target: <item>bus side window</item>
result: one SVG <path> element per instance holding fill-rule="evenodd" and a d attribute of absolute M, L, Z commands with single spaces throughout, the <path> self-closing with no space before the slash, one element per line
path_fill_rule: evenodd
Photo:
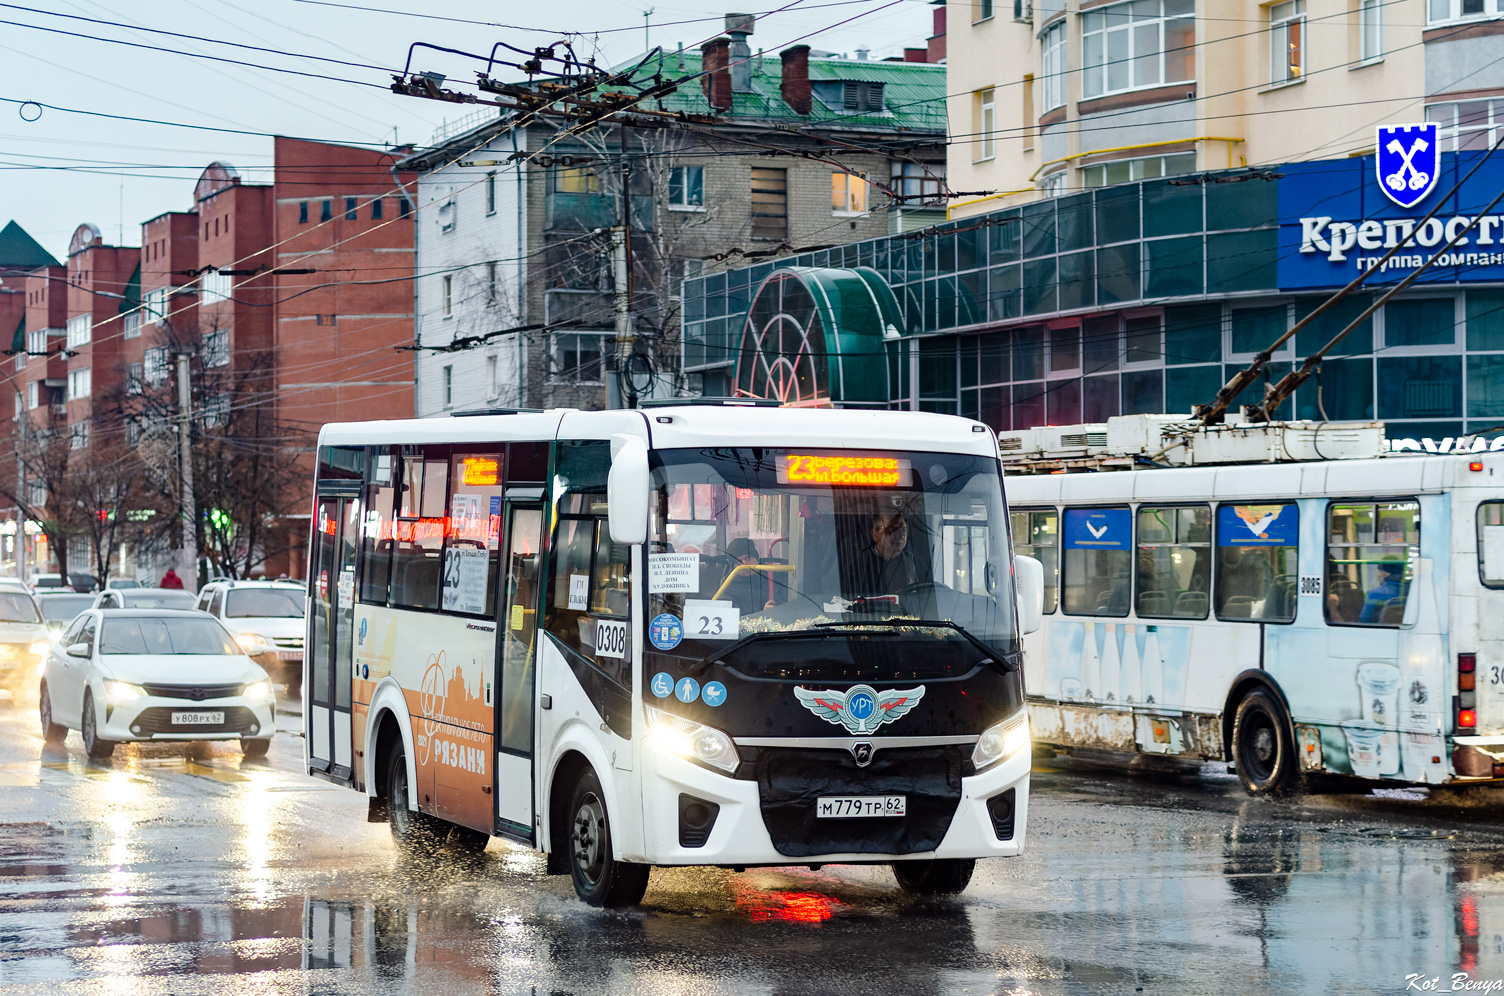
<path fill-rule="evenodd" d="M 1490 501 L 1480 503 L 1477 514 L 1478 571 L 1481 584 L 1494 589 L 1504 587 L 1504 502 Z"/>
<path fill-rule="evenodd" d="M 412 447 L 402 460 L 402 490 L 399 516 L 394 524 L 394 541 L 391 574 L 390 605 L 428 609 L 439 608 L 442 571 L 441 557 L 445 532 L 446 509 L 444 503 L 447 487 L 449 452 L 446 446 Z"/>
<path fill-rule="evenodd" d="M 1402 622 L 1419 542 L 1420 510 L 1417 501 L 1388 502 L 1334 503 L 1329 507 L 1325 605 L 1327 620 L 1331 623 L 1398 627 Z"/>
<path fill-rule="evenodd" d="M 379 449 L 371 456 L 365 518 L 361 532 L 359 597 L 362 602 L 387 605 L 392 551 L 394 543 L 394 504 L 396 492 L 393 475 L 396 461 L 393 455 Z"/>
<path fill-rule="evenodd" d="M 1217 619 L 1288 622 L 1294 620 L 1297 596 L 1298 507 L 1293 503 L 1250 505 L 1223 504 L 1217 509 L 1215 609 Z"/>
<path fill-rule="evenodd" d="M 1124 616 L 1128 615 L 1131 586 L 1132 540 L 1132 514 L 1128 507 L 1114 508 L 1068 509 L 1064 512 L 1063 545 L 1063 611 L 1072 614 L 1108 616 Z"/>
<path fill-rule="evenodd" d="M 630 659 L 597 654 L 596 625 L 597 618 L 628 615 L 630 569 L 627 548 L 617 548 L 609 539 L 605 486 L 609 463 L 609 444 L 602 441 L 561 441 L 554 479 L 568 489 L 557 500 L 551 572 L 546 602 L 545 628 L 551 635 L 618 681 L 625 683 L 630 679 Z"/>
<path fill-rule="evenodd" d="M 476 615 L 489 615 L 495 611 L 501 527 L 503 483 L 502 447 L 489 451 L 455 451 L 449 476 L 453 486 L 449 497 L 444 557 L 441 608 L 445 611 Z"/>
<path fill-rule="evenodd" d="M 1044 568 L 1045 583 L 1043 612 L 1053 613 L 1057 607 L 1060 566 L 1059 557 L 1059 517 L 1056 509 L 1040 510 L 1012 511 L 1010 515 L 1015 552 L 1039 560 Z"/>
<path fill-rule="evenodd" d="M 1208 612 L 1211 568 L 1211 513 L 1209 507 L 1141 507 L 1138 511 L 1136 577 L 1136 610 L 1138 616 L 1148 618 L 1206 618 Z"/>

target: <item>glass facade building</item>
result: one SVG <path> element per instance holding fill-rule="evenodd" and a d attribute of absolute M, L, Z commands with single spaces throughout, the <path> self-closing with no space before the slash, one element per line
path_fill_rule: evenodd
<path fill-rule="evenodd" d="M 1460 189 L 1453 189 L 1482 154 L 1447 153 L 1433 192 L 1409 209 L 1387 199 L 1371 157 L 1294 164 L 1266 170 L 1236 170 L 1120 184 L 1035 202 L 926 229 L 699 276 L 684 283 L 683 369 L 702 376 L 705 395 L 732 393 L 738 359 L 748 354 L 743 329 L 750 300 L 775 268 L 872 268 L 892 288 L 903 326 L 887 333 L 889 406 L 977 417 L 998 429 L 1098 421 L 1119 413 L 1184 412 L 1211 401 L 1226 380 L 1270 343 L 1413 230 L 1415 238 L 1358 290 L 1299 332 L 1267 364 L 1267 379 L 1276 380 L 1349 324 L 1381 294 L 1440 250 L 1504 184 L 1504 162 L 1485 162 Z M 1504 430 L 1504 220 L 1483 218 L 1424 276 L 1355 328 L 1279 412 L 1282 417 L 1386 420 L 1392 439 Z M 1263 394 L 1260 382 L 1237 401 L 1250 404 Z"/>

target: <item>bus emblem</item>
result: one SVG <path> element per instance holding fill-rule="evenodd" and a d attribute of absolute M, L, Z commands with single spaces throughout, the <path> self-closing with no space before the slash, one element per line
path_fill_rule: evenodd
<path fill-rule="evenodd" d="M 861 741 L 851 745 L 850 750 L 855 762 L 858 767 L 866 767 L 872 759 L 874 751 L 872 743 L 865 741 Z"/>
<path fill-rule="evenodd" d="M 801 704 L 816 716 L 833 724 L 842 726 L 853 734 L 870 734 L 886 724 L 901 718 L 916 706 L 925 693 L 925 686 L 907 690 L 887 690 L 879 692 L 863 683 L 845 691 L 833 690 L 813 690 L 795 686 L 794 692 Z"/>

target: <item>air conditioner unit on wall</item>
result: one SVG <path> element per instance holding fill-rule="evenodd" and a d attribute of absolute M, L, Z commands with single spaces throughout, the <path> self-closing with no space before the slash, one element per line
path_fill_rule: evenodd
<path fill-rule="evenodd" d="M 1013 19 L 1018 22 L 1033 24 L 1033 8 L 1031 0 L 1013 0 Z"/>

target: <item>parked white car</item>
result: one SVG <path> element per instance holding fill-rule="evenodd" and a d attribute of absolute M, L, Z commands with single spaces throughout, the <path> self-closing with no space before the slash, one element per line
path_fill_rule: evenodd
<path fill-rule="evenodd" d="M 195 609 L 197 600 L 192 593 L 176 589 L 138 588 L 134 589 L 106 589 L 95 596 L 93 607 L 104 609 L 126 608 L 131 609 Z"/>
<path fill-rule="evenodd" d="M 224 580 L 210 582 L 199 592 L 197 607 L 219 619 L 234 636 L 245 652 L 270 673 L 277 684 L 285 684 L 295 693 L 302 681 L 304 657 L 306 590 L 301 583 L 281 581 L 239 581 Z"/>
<path fill-rule="evenodd" d="M 91 609 L 80 614 L 52 647 L 43 670 L 39 709 L 44 738 L 49 743 L 62 743 L 70 729 L 80 730 L 89 757 L 108 758 L 118 742 L 157 740 L 197 741 L 238 739 L 246 756 L 264 756 L 275 730 L 274 696 L 268 674 L 247 657 L 220 622 L 196 610 Z"/>

